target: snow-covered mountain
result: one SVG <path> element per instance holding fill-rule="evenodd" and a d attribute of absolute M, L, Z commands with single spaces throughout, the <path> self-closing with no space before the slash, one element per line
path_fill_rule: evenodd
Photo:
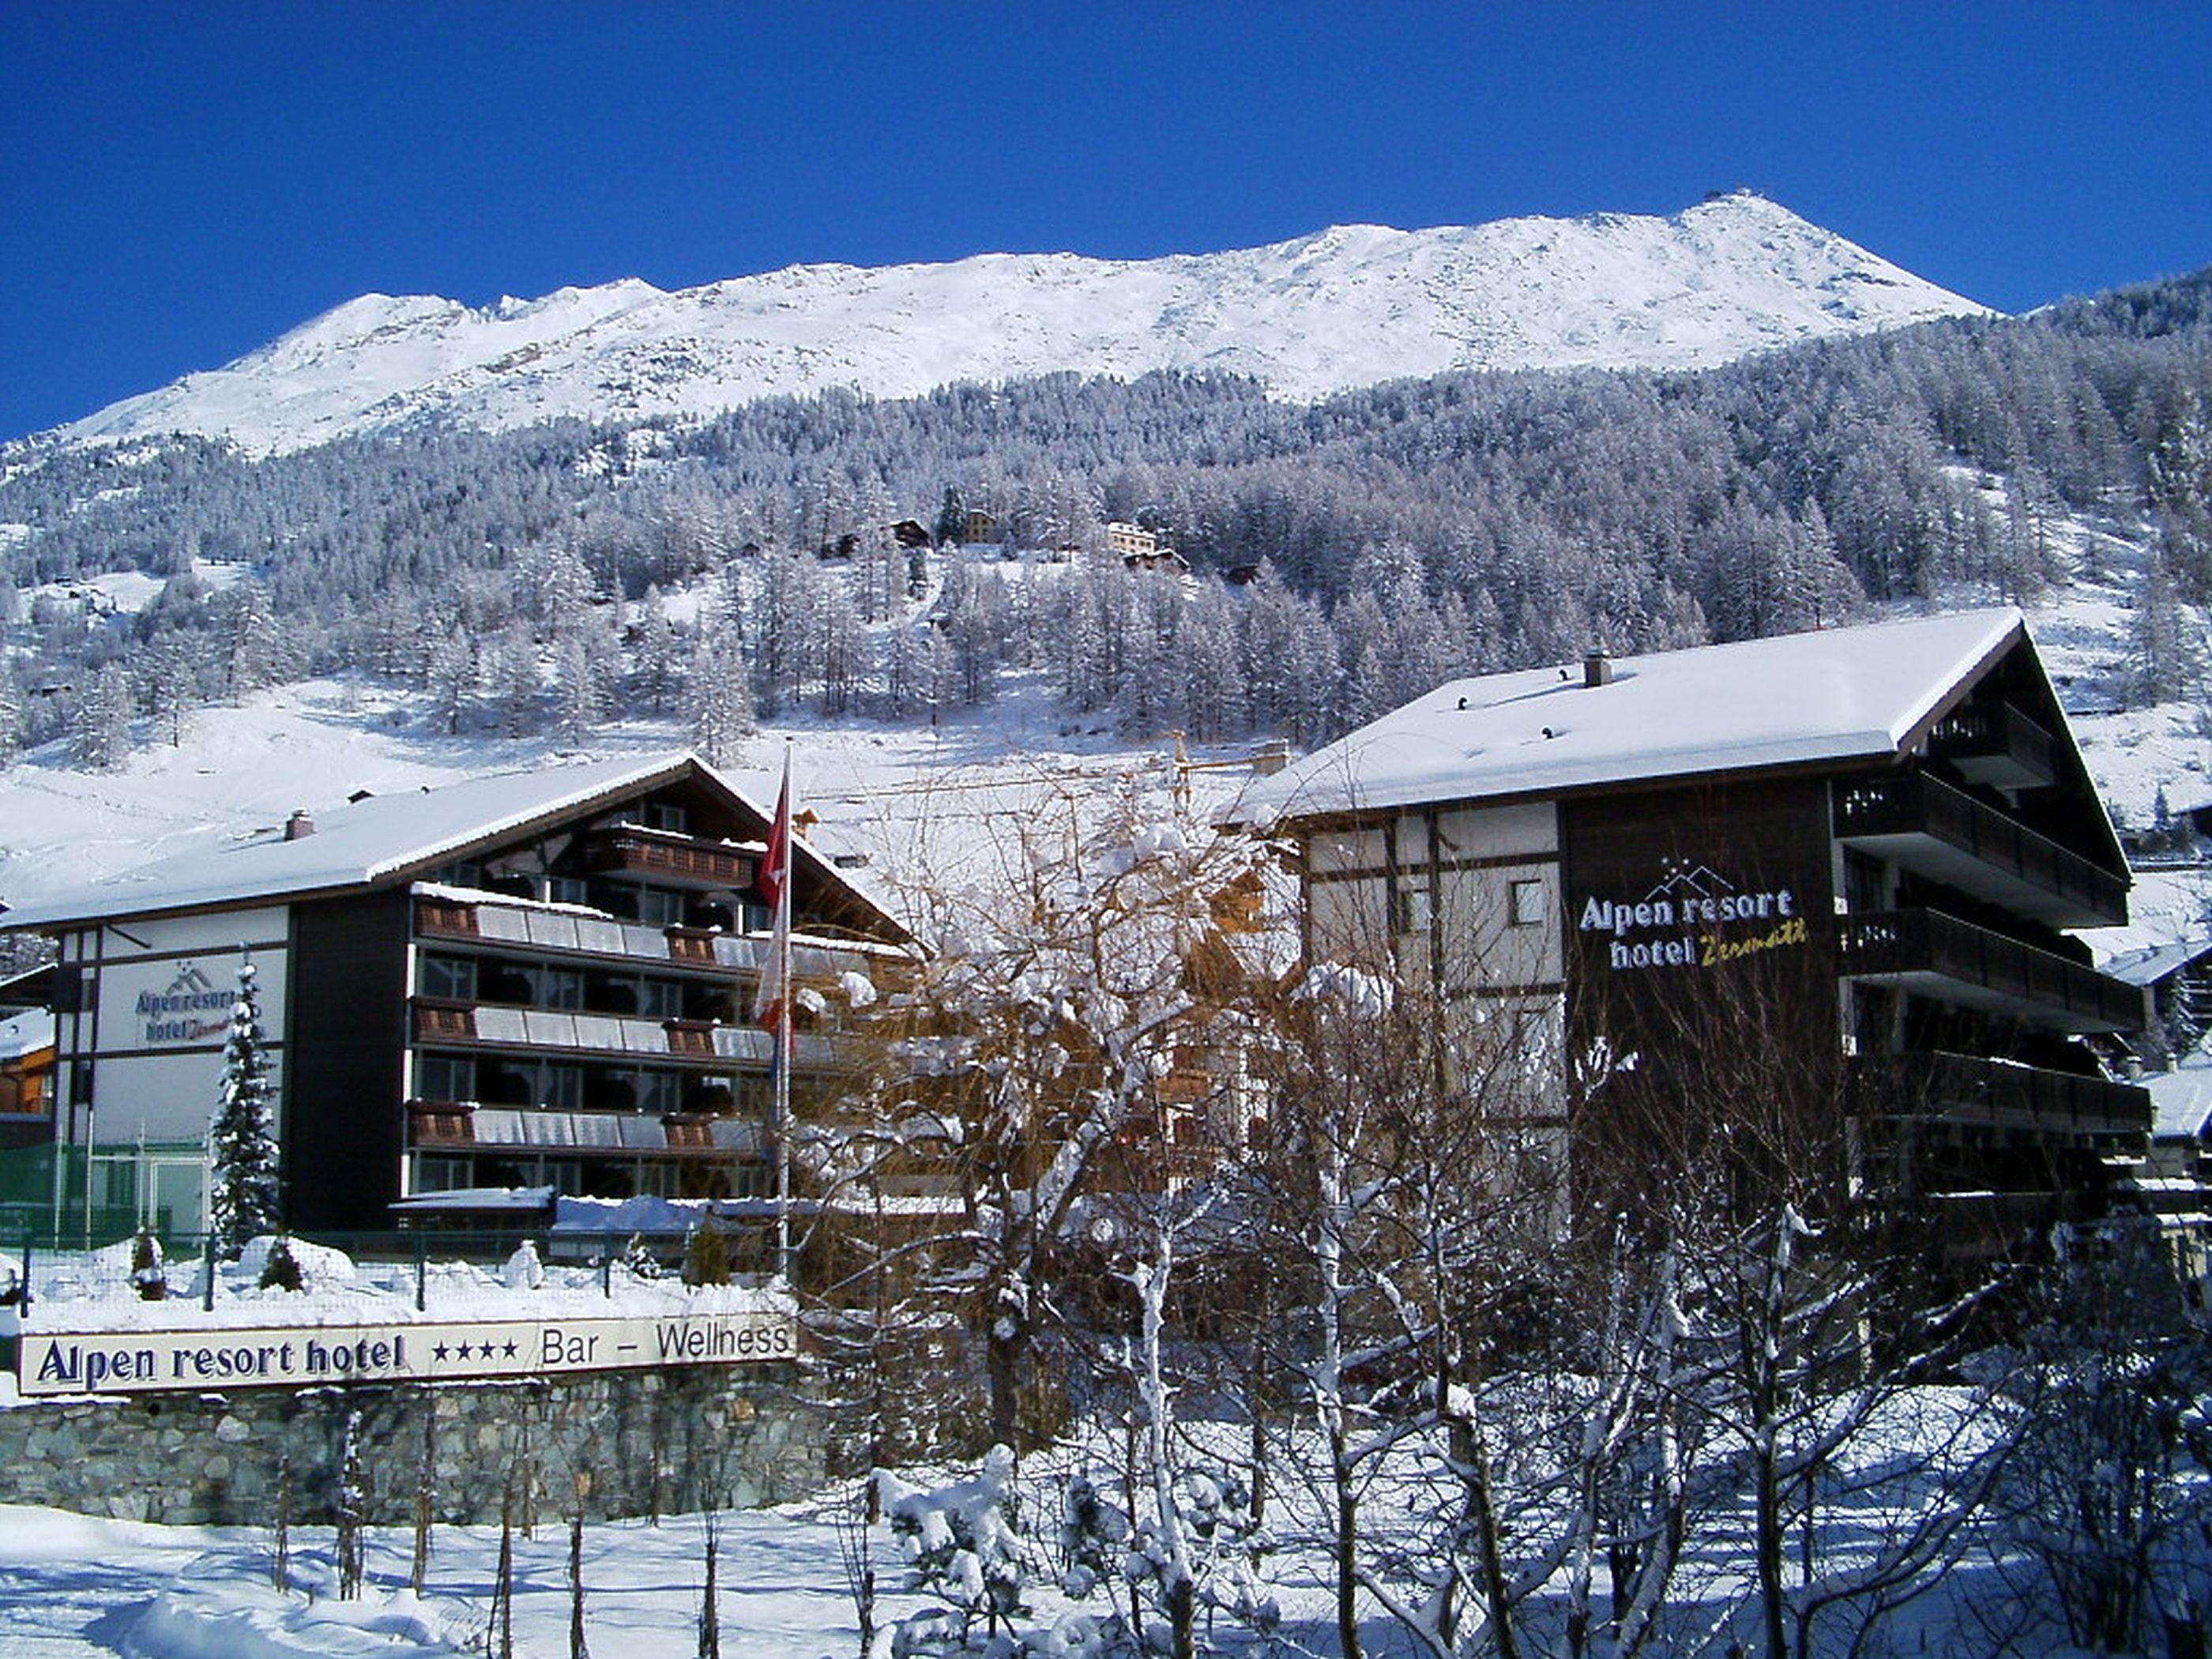
<path fill-rule="evenodd" d="M 427 417 L 499 430 L 566 415 L 600 418 L 705 416 L 762 395 L 850 387 L 878 396 L 909 396 L 957 380 L 998 380 L 1057 371 L 1128 377 L 1162 368 L 1247 373 L 1288 398 L 1312 398 L 1390 379 L 1466 368 L 1699 367 L 1799 340 L 1984 310 L 1758 197 L 1737 192 L 1667 217 L 1607 215 L 1412 231 L 1353 225 L 1258 249 L 1128 262 L 1066 255 L 982 255 L 945 264 L 800 266 L 671 293 L 633 279 L 474 309 L 442 298 L 367 295 L 344 304 L 227 366 L 112 404 L 57 434 L 77 441 L 182 430 L 230 438 L 250 450 L 287 450 Z"/>

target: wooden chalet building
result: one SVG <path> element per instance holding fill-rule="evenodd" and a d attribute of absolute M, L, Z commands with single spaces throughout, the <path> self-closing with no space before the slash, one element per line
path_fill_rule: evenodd
<path fill-rule="evenodd" d="M 768 1191 L 770 1035 L 751 1022 L 770 920 L 755 889 L 769 815 L 696 757 L 679 755 L 563 768 L 357 799 L 318 824 L 298 814 L 283 832 L 191 853 L 6 915 L 7 928 L 44 932 L 58 943 L 52 1134 L 77 1170 L 54 1196 L 64 1236 L 140 1218 L 185 1232 L 201 1224 L 204 1146 L 240 959 L 252 953 L 273 1065 L 289 1221 L 301 1231 L 388 1227 L 395 1200 L 461 1189 L 535 1186 L 592 1196 L 719 1196 Z M 793 975 L 801 987 L 793 1097 L 803 1103 L 839 1064 L 838 1024 L 858 981 L 904 960 L 905 930 L 800 837 L 793 848 Z"/>
<path fill-rule="evenodd" d="M 1939 1216 L 1945 1249 L 1967 1255 L 2007 1249 L 2036 1225 L 2100 1213 L 2144 1152 L 2151 1111 L 2144 1090 L 2107 1078 L 2086 1040 L 2141 1029 L 2142 992 L 2099 972 L 2069 930 L 2125 921 L 2129 868 L 2018 612 L 1970 612 L 1467 679 L 1447 684 L 1252 787 L 1238 815 L 1285 830 L 1300 848 L 1309 959 L 1380 958 L 1516 1045 L 1538 1114 L 1548 1110 L 1579 1183 L 1609 1210 L 1648 1200 L 1674 1153 L 1723 1109 L 1771 1111 L 1784 1093 L 1810 1121 L 1846 1125 L 1853 1176 Z"/>

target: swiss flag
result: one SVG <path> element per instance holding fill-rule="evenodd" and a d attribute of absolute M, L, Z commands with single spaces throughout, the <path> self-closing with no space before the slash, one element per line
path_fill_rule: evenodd
<path fill-rule="evenodd" d="M 753 1009 L 756 1022 L 776 1035 L 775 1060 L 786 1060 L 792 1043 L 790 982 L 791 884 L 789 878 L 790 831 L 790 778 L 788 750 L 776 811 L 756 884 L 772 908 L 773 921 L 769 958 L 763 969 Z"/>

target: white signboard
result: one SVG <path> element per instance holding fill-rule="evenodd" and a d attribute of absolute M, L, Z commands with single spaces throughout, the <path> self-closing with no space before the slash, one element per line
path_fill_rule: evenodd
<path fill-rule="evenodd" d="M 328 1384 L 351 1382 L 442 1382 L 684 1364 L 728 1364 L 791 1359 L 799 1352 L 796 1318 L 785 1311 L 756 1310 L 676 1316 L 289 1328 L 67 1333 L 25 1330 L 19 1338 L 19 1387 L 24 1396 Z"/>
<path fill-rule="evenodd" d="M 137 1050 L 219 1049 L 224 1042 L 237 999 L 237 974 L 241 957 L 235 948 L 203 956 L 137 961 L 109 959 L 100 963 L 99 1027 L 101 1048 L 110 1051 Z M 253 955 L 264 1031 L 272 1041 L 281 1040 L 284 1017 L 285 951 L 266 949 Z"/>

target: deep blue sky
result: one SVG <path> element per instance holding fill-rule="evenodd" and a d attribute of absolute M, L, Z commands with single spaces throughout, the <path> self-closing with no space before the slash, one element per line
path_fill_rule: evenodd
<path fill-rule="evenodd" d="M 1472 4 L 1340 3 L 708 4 L 469 3 L 469 0 L 168 4 L 0 0 L 0 437 L 21 435 L 234 356 L 359 292 L 434 292 L 476 303 L 634 274 L 669 288 L 816 259 L 878 264 L 1007 249 L 1133 257 L 1255 245 L 1353 220 L 1415 227 L 1531 214 L 1677 210 L 1710 190 L 1747 185 L 1929 279 L 2004 309 L 2212 264 L 2212 4 Z"/>

